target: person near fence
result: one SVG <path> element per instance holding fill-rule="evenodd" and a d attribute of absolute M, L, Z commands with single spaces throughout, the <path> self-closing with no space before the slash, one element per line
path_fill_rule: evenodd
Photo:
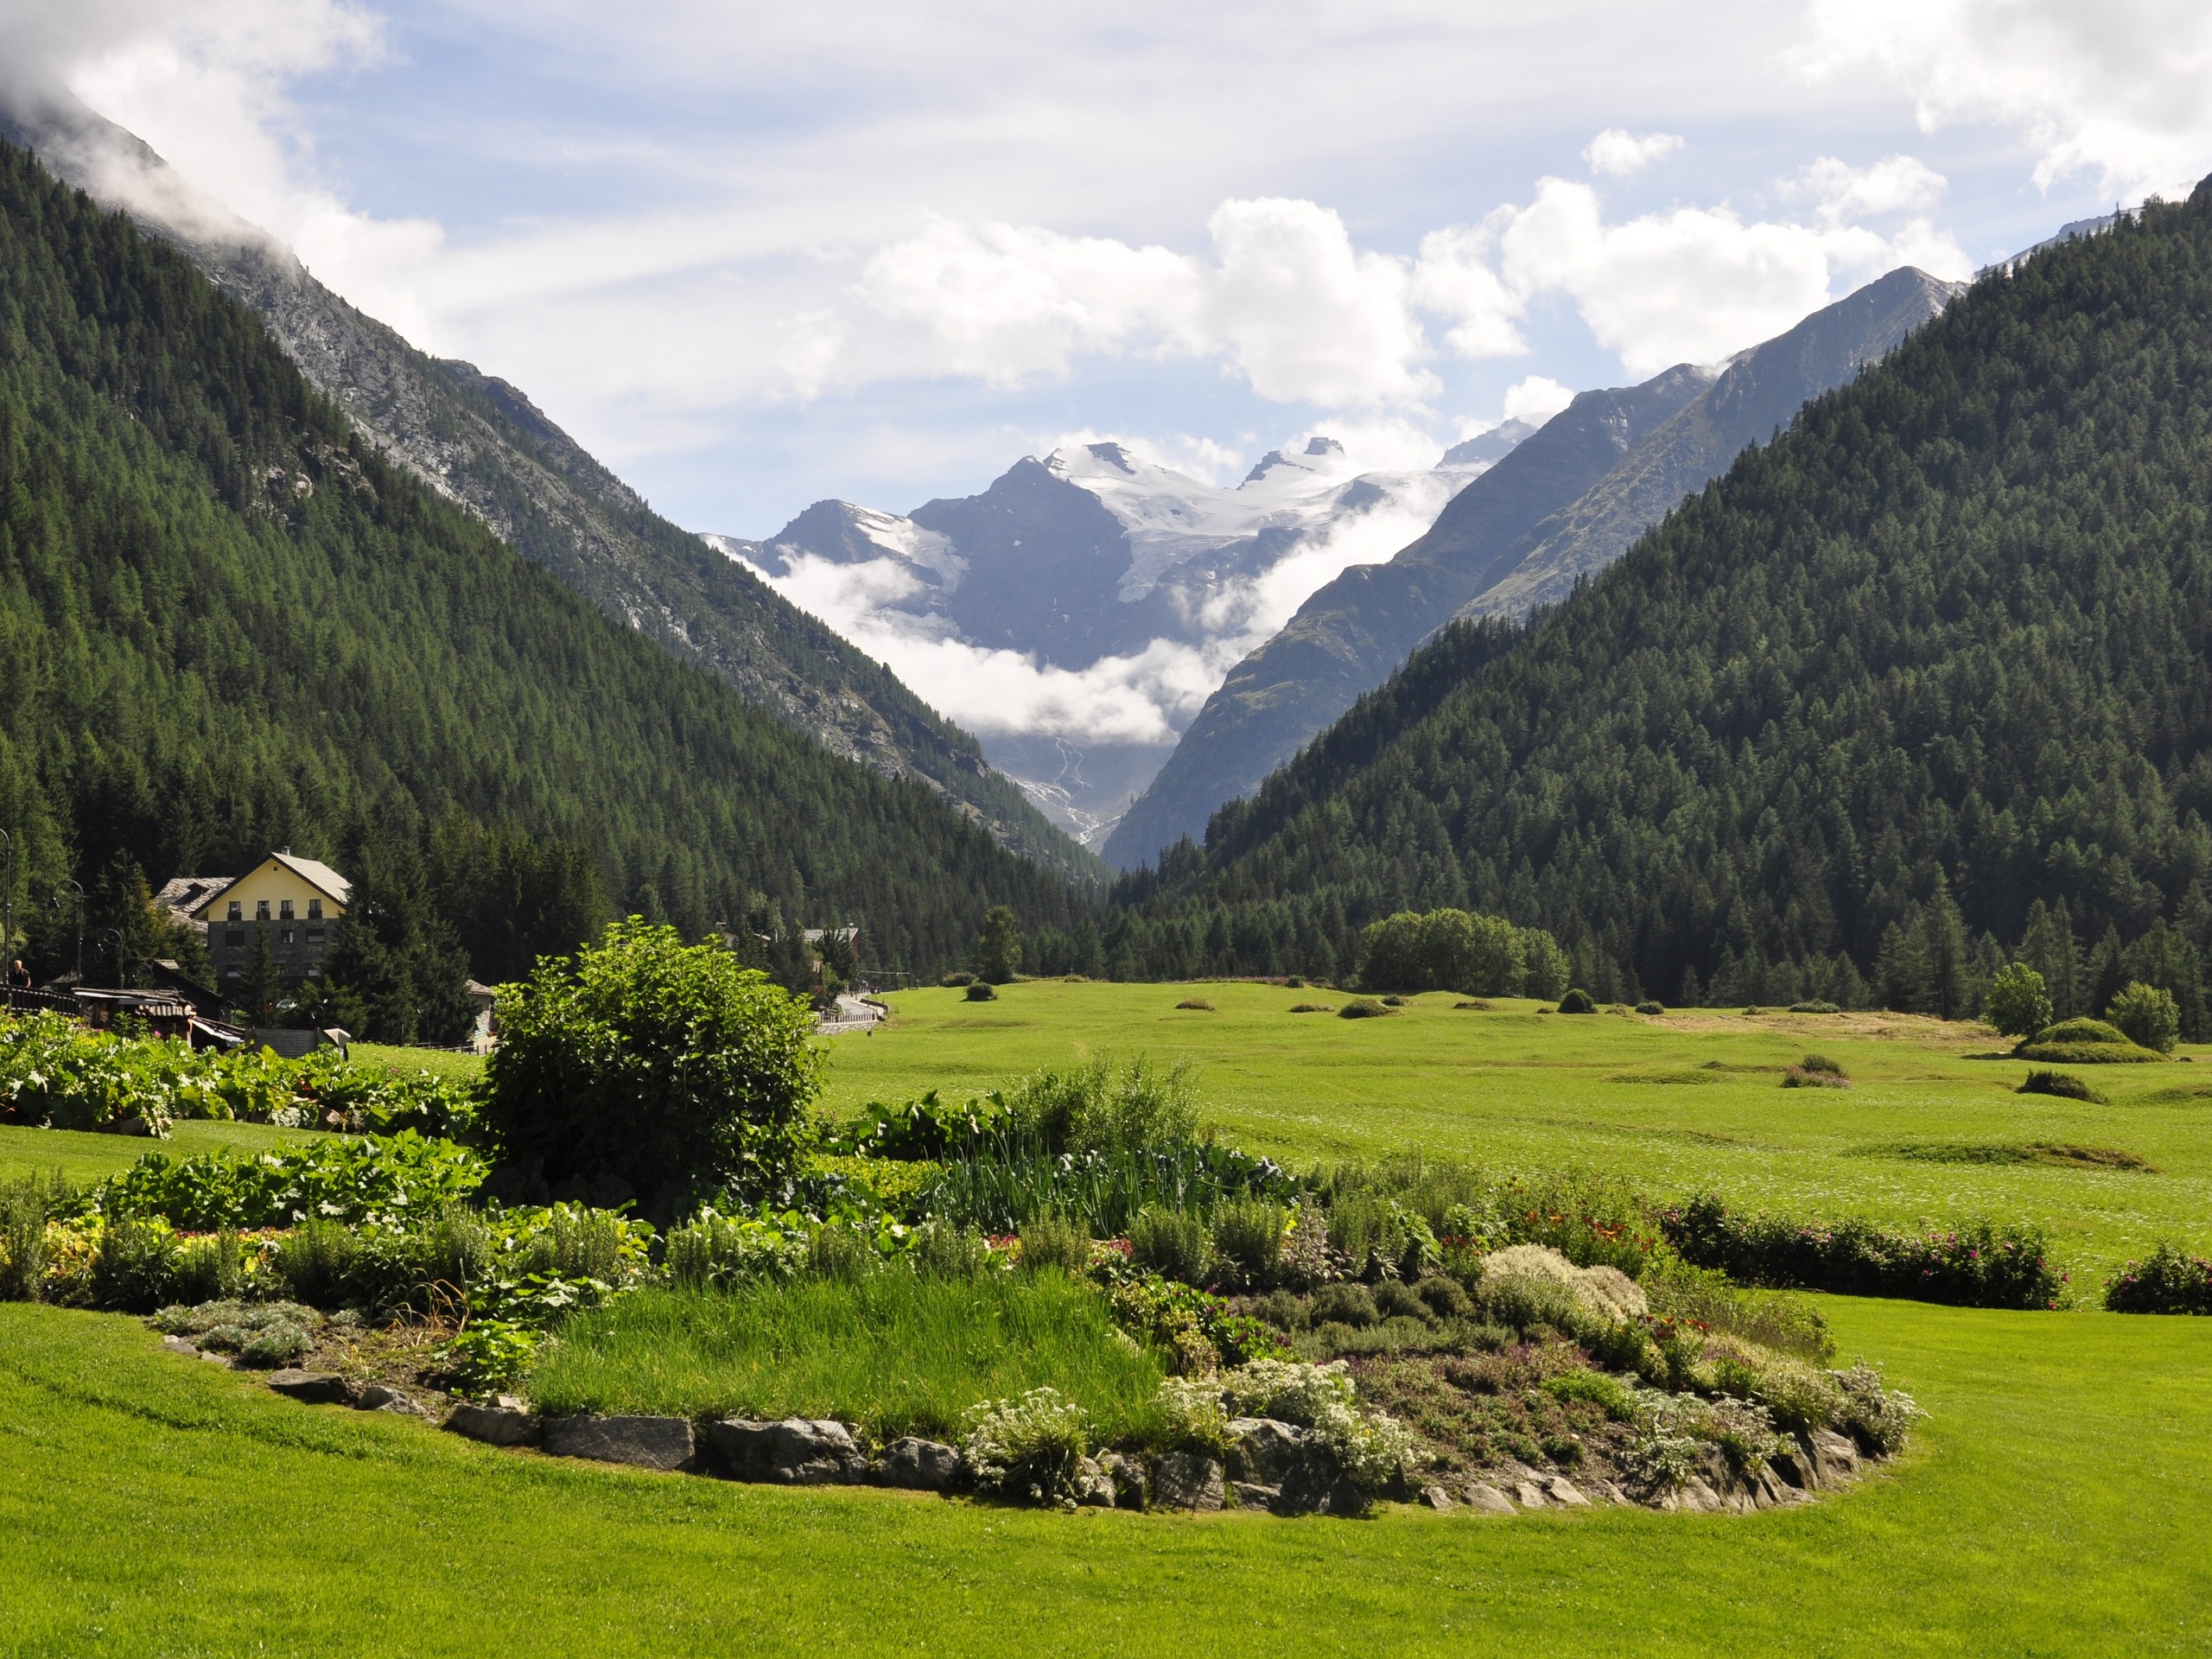
<path fill-rule="evenodd" d="M 33 988 L 32 977 L 22 959 L 16 959 L 9 970 L 7 983 L 10 989 L 28 990 Z"/>

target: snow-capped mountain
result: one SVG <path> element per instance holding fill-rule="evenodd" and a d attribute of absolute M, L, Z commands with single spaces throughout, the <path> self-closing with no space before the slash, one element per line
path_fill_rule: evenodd
<path fill-rule="evenodd" d="M 1150 780 L 1230 665 L 1281 626 L 1310 594 L 1352 565 L 1384 560 L 1425 531 L 1454 495 L 1533 429 L 1516 423 L 1453 448 L 1433 468 L 1403 472 L 1358 471 L 1337 440 L 1316 435 L 1293 452 L 1271 451 L 1233 488 L 1206 483 L 1109 442 L 1071 446 L 1018 461 L 979 496 L 931 501 L 905 517 L 836 500 L 817 503 L 764 541 L 709 535 L 707 540 L 888 664 L 942 712 L 979 733 L 988 757 L 1079 840 L 1098 841 Z"/>

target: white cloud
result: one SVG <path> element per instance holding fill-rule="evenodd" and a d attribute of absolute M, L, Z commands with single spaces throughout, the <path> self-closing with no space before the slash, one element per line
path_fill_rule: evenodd
<path fill-rule="evenodd" d="M 1436 385 L 1419 364 L 1427 343 L 1410 309 L 1406 263 L 1355 249 L 1339 216 L 1312 202 L 1273 198 L 1224 201 L 1207 221 L 1215 256 L 1211 263 L 1155 247 L 999 224 L 969 228 L 940 219 L 870 259 L 855 293 L 880 315 L 922 326 L 942 347 L 938 368 L 1007 388 L 1039 377 L 1066 377 L 1078 354 L 1218 355 L 1263 397 L 1340 408 L 1417 402 Z"/>
<path fill-rule="evenodd" d="M 1599 175 L 1628 176 L 1685 147 L 1685 140 L 1678 135 L 1665 133 L 1631 134 L 1622 128 L 1610 128 L 1599 133 L 1582 151 L 1583 159 Z"/>
<path fill-rule="evenodd" d="M 1822 220 L 1833 226 L 1902 212 L 1925 214 L 1936 207 L 1948 187 L 1945 178 L 1913 156 L 1895 154 L 1864 168 L 1855 168 L 1833 156 L 1818 158 L 1779 188 L 1784 199 L 1813 200 Z"/>
<path fill-rule="evenodd" d="M 1539 426 L 1563 410 L 1572 401 L 1574 392 L 1557 381 L 1543 376 L 1529 376 L 1507 390 L 1503 398 L 1503 413 L 1505 421 L 1521 420 Z"/>
<path fill-rule="evenodd" d="M 1425 235 L 1412 275 L 1412 294 L 1421 308 L 1452 321 L 1445 342 L 1458 357 L 1472 359 L 1523 354 L 1529 349 L 1518 325 L 1526 315 L 1526 301 L 1506 286 L 1491 266 L 1495 239 L 1486 226 L 1447 227 Z"/>
<path fill-rule="evenodd" d="M 2015 129 L 2036 153 L 2035 179 L 2044 188 L 2073 175 L 2094 175 L 2107 194 L 2183 194 L 2212 166 L 2212 10 L 2196 0 L 1811 0 L 1812 37 L 1797 57 L 1816 79 L 1870 66 L 1912 96 L 1924 132 L 1963 122 Z"/>
<path fill-rule="evenodd" d="M 855 291 L 868 305 L 887 316 L 923 325 L 944 347 L 944 369 L 1008 387 L 1039 375 L 1065 376 L 1077 353 L 1115 352 L 1134 342 L 1157 352 L 1194 351 L 1201 346 L 1207 274 L 1196 263 L 1161 247 L 1133 247 L 1111 238 L 1073 237 L 1040 229 L 994 224 L 971 228 L 935 218 L 920 233 L 880 251 L 868 263 Z"/>
<path fill-rule="evenodd" d="M 1505 279 L 1522 293 L 1560 290 L 1573 296 L 1598 342 L 1618 353 L 1631 374 L 1647 374 L 1680 361 L 1712 362 L 1783 330 L 1829 301 L 1828 263 L 1815 231 L 1777 223 L 1745 223 L 1727 209 L 1678 208 L 1611 226 L 1604 224 L 1596 194 L 1588 185 L 1553 178 L 1541 181 L 1531 206 L 1516 214 L 1501 238 Z"/>
<path fill-rule="evenodd" d="M 1214 327 L 1256 392 L 1268 398 L 1341 408 L 1414 403 L 1435 392 L 1439 383 L 1418 365 L 1427 351 L 1425 335 L 1408 308 L 1409 277 L 1404 261 L 1355 251 L 1339 215 L 1308 201 L 1270 199 L 1224 201 L 1208 221 L 1218 262 L 1211 307 Z"/>

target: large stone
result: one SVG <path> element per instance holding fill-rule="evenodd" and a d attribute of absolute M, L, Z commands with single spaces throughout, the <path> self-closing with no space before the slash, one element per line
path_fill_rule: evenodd
<path fill-rule="evenodd" d="M 1554 1475 L 1546 1478 L 1542 1485 L 1548 1497 L 1563 1507 L 1590 1507 L 1589 1499 L 1566 1477 Z"/>
<path fill-rule="evenodd" d="M 1230 1484 L 1238 1508 L 1273 1510 L 1282 1506 L 1281 1488 L 1249 1481 L 1237 1480 Z"/>
<path fill-rule="evenodd" d="M 471 1439 L 495 1446 L 514 1446 L 531 1443 L 537 1438 L 539 1426 L 537 1419 L 526 1411 L 465 1402 L 456 1405 L 442 1424 L 446 1429 Z"/>
<path fill-rule="evenodd" d="M 1421 1501 L 1438 1512 L 1448 1512 L 1454 1508 L 1454 1503 L 1449 1493 L 1440 1485 L 1432 1484 L 1423 1488 L 1421 1494 Z"/>
<path fill-rule="evenodd" d="M 833 1420 L 793 1419 L 772 1422 L 731 1419 L 705 1425 L 703 1433 L 719 1471 L 732 1479 L 779 1484 L 842 1484 L 865 1478 L 867 1461 L 845 1425 Z"/>
<path fill-rule="evenodd" d="M 344 1379 L 334 1374 L 314 1372 L 289 1367 L 272 1373 L 267 1381 L 273 1391 L 307 1403 L 335 1403 L 347 1401 L 349 1390 Z"/>
<path fill-rule="evenodd" d="M 173 1354 L 188 1357 L 198 1357 L 200 1351 L 194 1344 L 184 1337 L 175 1335 L 163 1337 L 162 1344 L 164 1350 Z"/>
<path fill-rule="evenodd" d="M 1078 1507 L 1110 1508 L 1116 1507 L 1116 1492 L 1113 1480 L 1100 1464 L 1089 1458 L 1078 1459 L 1075 1477 L 1073 1497 Z"/>
<path fill-rule="evenodd" d="M 1861 1459 L 1858 1446 L 1849 1439 L 1827 1429 L 1815 1428 L 1805 1438 L 1807 1449 L 1814 1459 L 1822 1482 L 1851 1480 L 1860 1472 Z"/>
<path fill-rule="evenodd" d="M 1231 1421 L 1228 1426 L 1232 1442 L 1228 1457 L 1228 1471 L 1236 1479 L 1281 1487 L 1306 1461 L 1307 1429 L 1272 1419 L 1239 1418 Z"/>
<path fill-rule="evenodd" d="M 1815 1460 L 1809 1452 L 1794 1448 L 1770 1459 L 1770 1466 L 1783 1484 L 1802 1494 L 1818 1490 L 1820 1481 Z"/>
<path fill-rule="evenodd" d="M 1525 1509 L 1542 1509 L 1549 1506 L 1549 1501 L 1545 1494 L 1534 1480 L 1524 1480 L 1516 1484 L 1511 1496 Z"/>
<path fill-rule="evenodd" d="M 1224 1507 L 1225 1492 L 1223 1465 L 1197 1453 L 1166 1452 L 1154 1459 L 1153 1472 L 1153 1502 L 1162 1508 L 1195 1510 L 1219 1510 Z"/>
<path fill-rule="evenodd" d="M 917 1490 L 944 1491 L 955 1484 L 960 1477 L 960 1453 L 953 1446 L 906 1435 L 886 1446 L 879 1467 L 880 1477 L 886 1484 Z"/>
<path fill-rule="evenodd" d="M 543 1429 L 543 1448 L 550 1455 L 600 1461 L 660 1471 L 684 1470 L 696 1465 L 696 1447 L 693 1424 L 682 1418 L 630 1415 L 598 1416 L 581 1415 L 545 1421 Z"/>
<path fill-rule="evenodd" d="M 1680 1491 L 1680 1507 L 1684 1510 L 1701 1513 L 1722 1513 L 1726 1506 L 1717 1492 L 1700 1477 L 1693 1476 Z"/>
<path fill-rule="evenodd" d="M 1497 1515 L 1510 1515 L 1514 1513 L 1513 1504 L 1495 1485 L 1483 1482 L 1475 1482 L 1469 1484 L 1463 1490 L 1462 1499 L 1468 1509 L 1478 1513 Z"/>
<path fill-rule="evenodd" d="M 1109 1452 L 1103 1459 L 1103 1468 L 1115 1483 L 1117 1507 L 1132 1510 L 1141 1510 L 1148 1506 L 1151 1487 L 1150 1477 L 1141 1461 L 1116 1452 Z"/>

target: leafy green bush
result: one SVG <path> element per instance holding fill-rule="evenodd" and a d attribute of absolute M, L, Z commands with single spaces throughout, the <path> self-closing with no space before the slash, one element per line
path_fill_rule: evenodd
<path fill-rule="evenodd" d="M 1337 1010 L 1339 1018 L 1357 1019 L 1384 1017 L 1390 1011 L 1375 1000 L 1361 997 L 1356 997 L 1349 1000 Z"/>
<path fill-rule="evenodd" d="M 1365 1285 L 1351 1282 L 1338 1282 L 1323 1286 L 1313 1294 L 1309 1315 L 1313 1324 L 1334 1323 L 1362 1329 L 1375 1325 L 1382 1316 L 1372 1290 Z"/>
<path fill-rule="evenodd" d="M 1640 1015 L 1653 1016 L 1663 1015 L 1666 1012 L 1664 1005 L 1656 1001 L 1647 999 L 1635 1005 L 1635 1012 Z"/>
<path fill-rule="evenodd" d="M 833 1222 L 814 1229 L 809 1239 L 805 1270 L 815 1277 L 851 1283 L 874 1271 L 881 1263 L 870 1236 L 859 1228 Z"/>
<path fill-rule="evenodd" d="M 1088 1230 L 1079 1222 L 1058 1212 L 1049 1211 L 1036 1216 L 1020 1230 L 1019 1265 L 1026 1272 L 1035 1272 L 1054 1268 L 1071 1275 L 1081 1274 L 1089 1266 L 1092 1243 Z"/>
<path fill-rule="evenodd" d="M 250 1250 L 234 1229 L 224 1228 L 213 1234 L 182 1240 L 176 1255 L 170 1292 L 181 1301 L 198 1303 L 242 1298 L 254 1287 L 258 1254 Z"/>
<path fill-rule="evenodd" d="M 1808 1053 L 1799 1063 L 1800 1067 L 1807 1072 L 1834 1076 L 1840 1077 L 1847 1075 L 1841 1065 L 1831 1058 L 1816 1053 Z"/>
<path fill-rule="evenodd" d="M 787 1280 L 807 1255 L 807 1236 L 796 1222 L 790 1228 L 766 1218 L 722 1216 L 705 1207 L 693 1221 L 668 1233 L 664 1263 L 671 1282 L 688 1289 L 729 1288 L 764 1281 Z"/>
<path fill-rule="evenodd" d="M 1544 1391 L 1560 1402 L 1582 1402 L 1599 1406 L 1612 1421 L 1634 1421 L 1636 1413 L 1633 1389 L 1613 1375 L 1578 1368 L 1546 1378 L 1541 1386 Z"/>
<path fill-rule="evenodd" d="M 475 1110 L 470 1085 L 423 1071 L 406 1077 L 377 1065 L 349 1064 L 333 1049 L 289 1060 L 253 1045 L 232 1052 L 191 1049 L 182 1043 L 89 1030 L 60 1014 L 43 1014 L 16 1020 L 0 1014 L 0 1120 L 74 1129 L 102 1129 L 136 1117 L 159 1136 L 181 1118 L 249 1122 L 296 1128 L 331 1125 L 388 1134 L 411 1127 L 429 1135 L 466 1137 L 473 1129 Z"/>
<path fill-rule="evenodd" d="M 1141 1057 L 1120 1065 L 1103 1058 L 1066 1070 L 1046 1069 L 1030 1075 L 1002 1098 L 1008 1135 L 1007 1151 L 1024 1142 L 1050 1152 L 1160 1152 L 1185 1147 L 1197 1141 L 1198 1114 L 1191 1066 L 1181 1060 L 1164 1071 Z"/>
<path fill-rule="evenodd" d="M 524 1377 L 543 1342 L 538 1332 L 511 1322 L 490 1319 L 474 1322 L 434 1352 L 433 1361 L 454 1391 L 466 1395 L 486 1396 L 512 1388 Z"/>
<path fill-rule="evenodd" d="M 986 980 L 976 979 L 968 983 L 964 993 L 966 1000 L 971 1002 L 981 1002 L 998 1000 L 998 995 L 992 983 Z"/>
<path fill-rule="evenodd" d="M 1186 1282 L 1197 1282 L 1205 1268 L 1209 1240 L 1204 1222 L 1194 1213 L 1154 1205 L 1141 1208 L 1129 1224 L 1128 1236 L 1135 1265 L 1142 1269 Z"/>
<path fill-rule="evenodd" d="M 2001 1034 L 2018 1038 L 2039 1032 L 2051 1023 L 2052 1004 L 2042 974 L 2024 963 L 2013 963 L 2000 969 L 1993 980 L 1984 1001 L 1984 1017 Z"/>
<path fill-rule="evenodd" d="M 976 979 L 974 974 L 963 970 L 955 970 L 945 974 L 939 982 L 941 987 L 950 988 L 961 988 L 972 984 Z"/>
<path fill-rule="evenodd" d="M 1669 1251 L 1656 1255 L 1637 1282 L 1654 1317 L 1730 1335 L 1783 1354 L 1820 1364 L 1833 1356 L 1834 1342 L 1819 1309 L 1803 1298 L 1775 1291 L 1738 1286 L 1720 1270 L 1694 1266 Z"/>
<path fill-rule="evenodd" d="M 2024 1094 L 2037 1094 L 2101 1104 L 2108 1103 L 2107 1097 L 2081 1078 L 2064 1073 L 2044 1070 L 2031 1070 L 2016 1091 Z"/>
<path fill-rule="evenodd" d="M 2184 1253 L 2163 1241 L 2144 1262 L 2128 1262 L 2106 1285 L 2103 1299 L 2105 1308 L 2116 1313 L 2212 1315 L 2212 1261 Z"/>
<path fill-rule="evenodd" d="M 1217 1011 L 1214 1004 L 1209 1000 L 1200 997 L 1192 996 L 1182 999 L 1175 1005 L 1178 1011 L 1198 1011 L 1212 1012 Z"/>
<path fill-rule="evenodd" d="M 948 1280 L 975 1280 L 991 1269 L 996 1259 L 980 1230 L 933 1219 L 914 1230 L 908 1259 L 916 1273 Z"/>
<path fill-rule="evenodd" d="M 1558 1003 L 1557 1012 L 1565 1014 L 1589 1014 L 1597 1012 L 1595 1001 L 1587 992 L 1580 988 L 1570 988 Z"/>
<path fill-rule="evenodd" d="M 316 1217 L 357 1223 L 402 1221 L 410 1214 L 428 1215 L 475 1192 L 486 1173 L 483 1159 L 467 1148 L 408 1131 L 388 1138 L 319 1136 L 282 1152 L 207 1154 L 177 1160 L 162 1153 L 147 1154 L 129 1169 L 87 1191 L 84 1203 L 110 1215 L 160 1216 L 179 1227 L 194 1230 L 282 1226 Z"/>
<path fill-rule="evenodd" d="M 2163 1054 L 2171 1054 L 2178 1039 L 2180 1022 L 2177 1003 L 2170 990 L 2133 981 L 2116 995 L 2107 1010 L 2108 1020 L 2139 1046 Z"/>
<path fill-rule="evenodd" d="M 94 1306 L 120 1312 L 150 1313 L 171 1298 L 179 1243 L 169 1224 L 157 1217 L 118 1217 L 108 1218 L 101 1230 L 91 1271 L 90 1289 Z"/>
<path fill-rule="evenodd" d="M 1260 1357 L 1223 1375 L 1219 1381 L 1226 1408 L 1240 1415 L 1266 1416 L 1309 1428 L 1310 1443 L 1332 1459 L 1339 1473 L 1368 1496 L 1378 1494 L 1402 1480 L 1416 1446 L 1413 1435 L 1388 1414 L 1362 1409 L 1354 1383 L 1341 1362 L 1328 1366 Z"/>
<path fill-rule="evenodd" d="M 2067 1278 L 2049 1262 L 2044 1233 L 2032 1227 L 2002 1228 L 1986 1221 L 1924 1235 L 1895 1234 L 1868 1222 L 1802 1223 L 1778 1217 L 1732 1215 L 1719 1198 L 1707 1194 L 1660 1215 L 1667 1241 L 1692 1265 L 1719 1269 L 1743 1285 L 1821 1289 L 1839 1294 L 1903 1297 L 1969 1306 L 2047 1309 L 2056 1306 Z"/>
<path fill-rule="evenodd" d="M 310 1218 L 288 1233 L 278 1247 L 276 1266 L 279 1275 L 296 1300 L 315 1306 L 340 1306 L 350 1298 L 355 1266 L 360 1255 L 360 1243 L 354 1233 L 336 1221 L 318 1217 Z"/>
<path fill-rule="evenodd" d="M 1216 1211 L 1213 1219 L 1213 1249 L 1221 1268 L 1224 1283 L 1246 1289 L 1267 1289 L 1275 1283 L 1279 1276 L 1287 1214 L 1283 1207 L 1263 1198 L 1239 1198 L 1228 1200 Z"/>
<path fill-rule="evenodd" d="M 1838 1004 L 1823 1000 L 1808 1000 L 1790 1004 L 1789 1011 L 1796 1014 L 1834 1014 L 1842 1011 Z"/>
<path fill-rule="evenodd" d="M 1192 1374 L 1206 1374 L 1225 1363 L 1236 1364 L 1255 1357 L 1281 1355 L 1282 1346 L 1262 1320 L 1234 1311 L 1227 1300 L 1195 1287 L 1152 1274 L 1137 1274 L 1109 1282 L 1109 1305 L 1114 1323 L 1156 1351 L 1171 1357 L 1177 1370 Z"/>
<path fill-rule="evenodd" d="M 810 1041 L 811 1009 L 717 945 L 685 945 L 676 931 L 633 919 L 610 926 L 601 946 L 582 950 L 573 963 L 545 957 L 528 982 L 502 995 L 502 1042 L 488 1061 L 483 1119 L 518 1179 L 599 1195 L 603 1202 L 639 1197 L 649 1213 L 678 1214 L 703 1190 L 762 1191 L 797 1176 L 810 1136 L 807 1111 L 817 1089 L 822 1055 Z"/>

